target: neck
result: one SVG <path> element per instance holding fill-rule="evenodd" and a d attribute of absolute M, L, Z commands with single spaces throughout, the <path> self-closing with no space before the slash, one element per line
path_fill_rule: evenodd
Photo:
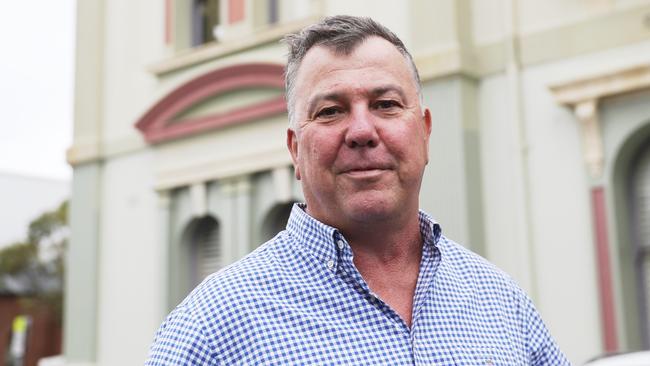
<path fill-rule="evenodd" d="M 406 222 L 402 223 L 397 220 L 390 223 L 381 223 L 367 226 L 359 225 L 354 231 L 342 232 L 350 244 L 354 255 L 354 264 L 372 291 L 397 312 L 407 325 L 411 327 L 413 299 L 417 283 L 422 252 L 422 236 L 419 229 L 419 218 L 416 211 Z"/>
<path fill-rule="evenodd" d="M 387 267 L 398 266 L 402 268 L 404 264 L 414 262 L 418 267 L 422 249 L 422 239 L 419 227 L 419 219 L 417 212 L 410 215 L 403 220 L 394 220 L 387 222 L 369 224 L 357 223 L 354 227 L 342 232 L 352 248 L 357 265 L 367 262 Z"/>

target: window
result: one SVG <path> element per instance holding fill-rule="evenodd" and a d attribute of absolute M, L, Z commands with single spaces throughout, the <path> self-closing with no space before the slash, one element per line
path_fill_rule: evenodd
<path fill-rule="evenodd" d="M 192 15 L 192 39 L 191 44 L 193 47 L 218 40 L 220 28 L 219 13 L 219 0 L 193 0 Z"/>
<path fill-rule="evenodd" d="M 278 2 L 280 0 L 268 0 L 268 24 L 274 24 L 278 23 L 279 19 L 279 15 Z"/>
<path fill-rule="evenodd" d="M 189 268 L 190 274 L 190 287 L 193 287 L 200 283 L 204 278 L 220 269 L 223 265 L 219 233 L 219 225 L 217 221 L 210 216 L 206 216 L 195 222 L 189 245 L 190 253 L 190 264 Z"/>
<path fill-rule="evenodd" d="M 293 206 L 293 202 L 288 202 L 290 203 L 277 204 L 273 206 L 266 216 L 263 222 L 262 227 L 262 243 L 272 238 L 279 232 L 285 229 Z"/>
<path fill-rule="evenodd" d="M 635 267 L 637 284 L 637 291 L 639 298 L 639 310 L 641 322 L 641 330 L 644 348 L 650 348 L 650 251 L 650 139 L 633 163 L 631 182 L 631 200 L 632 236 L 634 244 Z"/>

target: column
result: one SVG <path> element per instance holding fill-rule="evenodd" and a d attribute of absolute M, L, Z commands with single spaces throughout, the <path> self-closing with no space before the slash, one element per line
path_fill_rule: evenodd
<path fill-rule="evenodd" d="M 581 126 L 584 160 L 592 182 L 590 190 L 594 236 L 594 243 L 597 265 L 597 278 L 600 301 L 601 321 L 603 331 L 602 336 L 603 347 L 606 352 L 618 352 L 618 344 L 616 318 L 614 302 L 614 292 L 612 282 L 612 273 L 609 246 L 607 215 L 603 177 L 604 155 L 600 124 L 598 117 L 598 99 L 588 99 L 574 104 L 574 112 Z"/>

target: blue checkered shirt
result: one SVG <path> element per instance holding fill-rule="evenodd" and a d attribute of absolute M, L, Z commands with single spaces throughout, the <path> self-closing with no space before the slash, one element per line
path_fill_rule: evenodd
<path fill-rule="evenodd" d="M 531 301 L 512 279 L 483 259 L 441 235 L 440 226 L 424 213 L 420 213 L 420 228 L 424 244 L 420 270 L 413 302 L 411 328 L 383 301 L 374 294 L 355 267 L 351 248 L 339 231 L 310 217 L 300 205 L 294 205 L 286 230 L 241 260 L 206 278 L 166 319 L 156 334 L 146 365 L 510 365 L 569 365 L 547 330 Z"/>

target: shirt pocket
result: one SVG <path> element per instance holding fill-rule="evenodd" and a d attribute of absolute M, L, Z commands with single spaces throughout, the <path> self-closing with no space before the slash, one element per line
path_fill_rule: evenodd
<path fill-rule="evenodd" d="M 456 365 L 461 366 L 517 366 L 524 365 L 523 361 L 517 361 L 515 353 L 498 347 L 487 347 L 460 348 L 453 350 L 452 353 Z"/>

